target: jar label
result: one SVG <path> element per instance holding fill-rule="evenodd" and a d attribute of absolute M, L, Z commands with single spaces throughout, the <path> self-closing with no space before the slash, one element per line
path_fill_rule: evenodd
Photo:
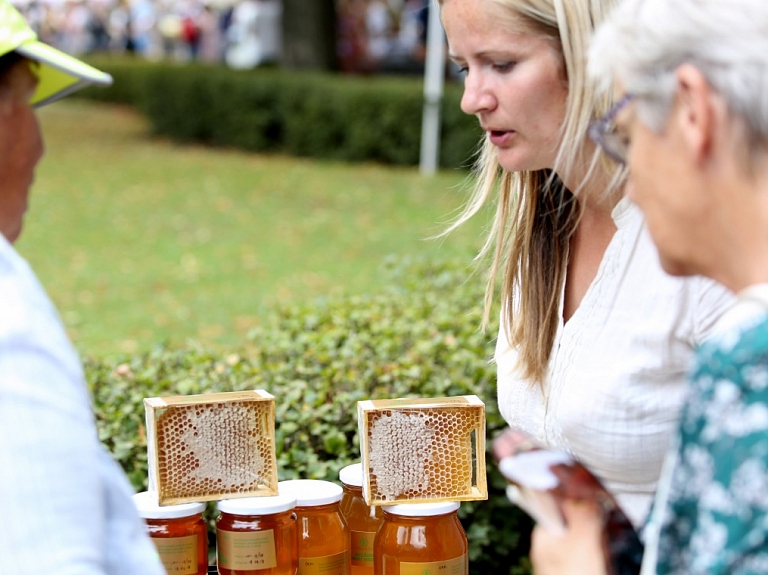
<path fill-rule="evenodd" d="M 327 556 L 315 557 L 299 557 L 299 564 L 298 575 L 349 575 L 349 566 L 347 552 L 343 552 L 336 554 Z"/>
<path fill-rule="evenodd" d="M 155 537 L 153 540 L 161 560 L 168 575 L 196 575 L 198 572 L 198 535 L 192 535 L 191 536 L 164 538 Z"/>
<path fill-rule="evenodd" d="M 277 564 L 274 535 L 273 530 L 246 532 L 236 532 L 221 530 L 217 530 L 217 557 L 218 563 L 221 567 L 232 570 L 259 570 L 276 568 Z"/>
<path fill-rule="evenodd" d="M 418 563 L 400 562 L 400 566 L 399 575 L 468 575 L 468 559 L 466 554 L 456 558 L 443 561 Z"/>
<path fill-rule="evenodd" d="M 376 532 L 371 532 L 351 531 L 351 565 L 355 566 L 372 567 L 374 555 L 373 552 L 373 545 Z"/>

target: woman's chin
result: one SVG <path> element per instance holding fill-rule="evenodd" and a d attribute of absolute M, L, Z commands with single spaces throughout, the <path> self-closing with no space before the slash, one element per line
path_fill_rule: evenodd
<path fill-rule="evenodd" d="M 502 168 L 509 172 L 532 171 L 551 169 L 551 165 L 533 158 L 526 154 L 521 149 L 497 148 L 497 156 L 499 164 Z"/>

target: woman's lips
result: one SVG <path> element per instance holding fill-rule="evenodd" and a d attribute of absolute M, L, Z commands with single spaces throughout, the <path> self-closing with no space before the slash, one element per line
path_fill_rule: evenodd
<path fill-rule="evenodd" d="M 515 132 L 511 131 L 489 130 L 488 133 L 489 139 L 494 146 L 503 147 L 509 144 Z"/>

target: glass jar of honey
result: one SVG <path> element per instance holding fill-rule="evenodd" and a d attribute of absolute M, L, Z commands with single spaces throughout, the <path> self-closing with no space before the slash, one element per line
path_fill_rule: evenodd
<path fill-rule="evenodd" d="M 207 527 L 202 515 L 205 508 L 205 503 L 189 503 L 159 507 L 156 494 L 148 491 L 134 494 L 133 499 L 139 514 L 145 521 L 148 533 L 155 545 L 168 575 L 208 575 L 208 548 Z"/>
<path fill-rule="evenodd" d="M 297 501 L 295 510 L 298 520 L 298 546 L 299 562 L 298 575 L 349 575 L 349 548 L 350 542 L 348 526 L 340 510 L 340 503 L 343 493 L 341 486 L 331 482 L 319 480 L 298 479 L 283 481 L 278 484 L 280 493 L 295 497 Z"/>
<path fill-rule="evenodd" d="M 340 505 L 340 509 L 346 520 L 350 533 L 350 575 L 373 575 L 374 571 L 373 556 L 373 545 L 376 534 L 383 520 L 383 512 L 380 506 L 368 506 L 365 502 L 362 489 L 363 481 L 362 464 L 358 463 L 342 468 L 338 477 L 342 483 L 343 493 Z"/>
<path fill-rule="evenodd" d="M 276 496 L 253 497 L 224 500 L 217 503 L 220 514 L 216 521 L 218 574 L 223 575 L 296 575 L 298 567 L 298 553 L 297 522 L 295 512 L 296 498 L 280 494 Z"/>
<path fill-rule="evenodd" d="M 442 503 L 413 503 L 384 506 L 384 521 L 374 541 L 374 574 L 379 575 L 422 575 L 426 573 L 436 574 L 441 573 L 453 575 L 468 575 L 468 541 L 464 530 L 457 516 L 459 502 L 444 502 Z"/>

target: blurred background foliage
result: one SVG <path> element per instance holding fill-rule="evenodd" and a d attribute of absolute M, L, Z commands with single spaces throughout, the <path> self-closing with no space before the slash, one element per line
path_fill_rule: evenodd
<path fill-rule="evenodd" d="M 106 89 L 91 88 L 80 94 L 85 97 L 133 106 L 147 116 L 152 132 L 183 142 L 196 142 L 255 151 L 281 152 L 298 156 L 350 161 L 371 161 L 401 165 L 419 165 L 424 80 L 419 77 L 370 76 L 285 70 L 272 67 L 263 67 L 246 71 L 192 64 L 180 65 L 122 58 L 100 57 L 89 60 L 115 77 L 113 86 Z M 463 89 L 461 84 L 449 81 L 445 86 L 441 117 L 440 165 L 449 168 L 469 168 L 482 133 L 476 119 L 461 112 L 459 105 Z"/>

